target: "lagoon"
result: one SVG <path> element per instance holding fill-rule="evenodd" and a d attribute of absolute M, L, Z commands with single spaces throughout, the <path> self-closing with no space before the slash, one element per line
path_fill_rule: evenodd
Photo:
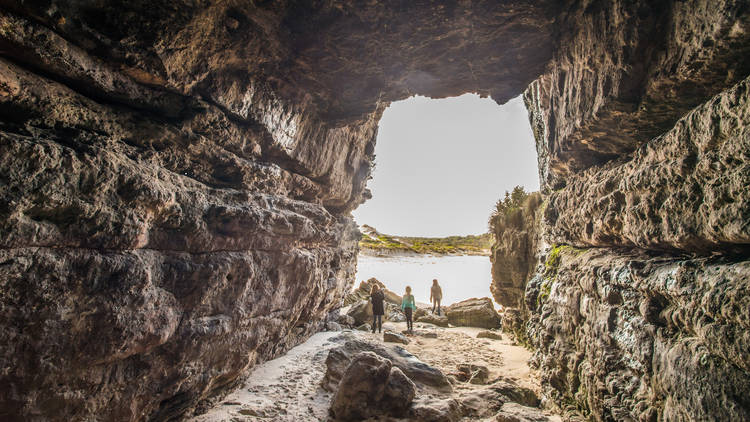
<path fill-rule="evenodd" d="M 403 294 L 406 286 L 411 286 L 417 302 L 429 303 L 430 288 L 433 279 L 437 278 L 443 292 L 442 305 L 448 305 L 466 299 L 474 297 L 492 297 L 490 290 L 491 280 L 491 264 L 488 256 L 440 256 L 426 255 L 379 257 L 359 254 L 355 288 L 364 280 L 374 277 L 385 284 L 387 288 L 399 294 Z"/>

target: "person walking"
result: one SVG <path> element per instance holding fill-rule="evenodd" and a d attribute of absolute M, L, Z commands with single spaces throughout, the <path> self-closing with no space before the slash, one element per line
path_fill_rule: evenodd
<path fill-rule="evenodd" d="M 433 285 L 431 286 L 430 301 L 433 305 L 432 311 L 434 314 L 437 306 L 437 315 L 440 315 L 440 304 L 442 297 L 442 291 L 437 279 L 433 279 Z"/>
<path fill-rule="evenodd" d="M 372 332 L 375 333 L 377 325 L 378 332 L 381 332 L 382 328 L 382 317 L 384 314 L 384 294 L 377 284 L 373 284 L 371 291 L 370 300 L 371 300 L 373 316 Z"/>
<path fill-rule="evenodd" d="M 407 329 L 411 332 L 413 332 L 413 323 L 412 319 L 413 313 L 416 309 L 415 299 L 411 292 L 411 287 L 406 285 L 405 293 L 407 293 L 403 296 L 402 301 L 401 308 L 405 315 L 407 324 Z"/>

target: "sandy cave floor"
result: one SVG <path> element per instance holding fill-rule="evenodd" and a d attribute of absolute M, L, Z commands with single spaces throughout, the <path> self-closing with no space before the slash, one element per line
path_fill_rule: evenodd
<path fill-rule="evenodd" d="M 319 387 L 326 369 L 325 360 L 329 350 L 341 344 L 329 341 L 342 332 L 320 332 L 291 350 L 285 355 L 257 366 L 241 388 L 230 394 L 205 414 L 191 418 L 190 422 L 249 421 L 328 421 L 328 409 L 333 395 Z M 438 339 L 410 335 L 410 344 L 402 346 L 421 360 L 440 369 L 445 373 L 455 372 L 457 363 L 470 363 L 486 365 L 490 372 L 490 380 L 502 377 L 519 385 L 540 392 L 539 384 L 534 372 L 529 367 L 527 362 L 531 355 L 528 350 L 514 344 L 503 335 L 503 340 L 476 339 L 476 334 L 484 329 L 467 327 L 441 328 L 429 328 L 438 332 Z M 382 341 L 382 334 L 354 331 L 358 335 L 371 340 Z M 387 322 L 383 327 L 399 332 L 406 328 L 406 324 Z M 461 383 L 453 387 L 457 391 L 478 387 L 467 383 Z M 415 329 L 419 330 L 423 324 L 415 323 Z"/>

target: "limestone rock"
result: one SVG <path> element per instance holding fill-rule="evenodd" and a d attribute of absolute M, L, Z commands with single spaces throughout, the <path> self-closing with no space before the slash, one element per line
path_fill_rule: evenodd
<path fill-rule="evenodd" d="M 435 326 L 448 327 L 449 323 L 448 317 L 444 314 L 440 315 L 429 313 L 427 313 L 421 316 L 415 320 L 421 323 L 432 324 Z"/>
<path fill-rule="evenodd" d="M 369 351 L 374 353 L 383 358 L 388 360 L 414 382 L 418 385 L 443 393 L 453 391 L 448 380 L 440 370 L 424 363 L 404 349 L 398 346 L 368 342 L 343 333 L 341 338 L 345 343 L 329 352 L 326 362 L 327 370 L 321 385 L 329 391 L 334 391 L 345 370 L 348 366 L 353 356 L 360 352 Z"/>
<path fill-rule="evenodd" d="M 747 77 L 750 72 L 750 13 L 743 3 L 729 0 L 562 2 L 549 0 L 457 3 L 387 2 L 177 2 L 161 0 L 104 2 L 47 0 L 40 2 L 4 2 L 0 17 L 0 282 L 0 380 L 0 415 L 9 420 L 173 420 L 204 406 L 233 387 L 258 362 L 277 356 L 321 328 L 329 313 L 340 306 L 354 279 L 359 234 L 349 212 L 372 195 L 365 187 L 374 162 L 378 120 L 389 103 L 417 94 L 438 98 L 474 92 L 502 103 L 523 92 L 536 142 L 549 245 L 601 246 L 608 259 L 584 253 L 576 270 L 566 264 L 545 282 L 546 268 L 527 278 L 524 302 L 516 305 L 544 367 L 549 396 L 585 407 L 594 419 L 750 419 L 735 397 L 747 397 L 746 322 L 735 309 L 746 309 L 747 243 Z M 492 291 L 501 301 L 518 302 L 524 266 L 520 260 Z M 521 230 L 500 242 L 523 248 Z M 443 402 L 441 417 L 452 417 L 455 406 Z M 698 295 L 713 306 L 698 307 Z M 590 283 L 573 286 L 572 276 Z"/>
<path fill-rule="evenodd" d="M 750 371 L 748 320 L 740 311 L 750 300 L 750 261 L 720 258 L 657 258 L 641 253 L 623 255 L 621 251 L 599 248 L 586 251 L 562 250 L 554 278 L 542 281 L 544 295 L 527 295 L 527 300 L 537 307 L 529 322 L 530 337 L 536 349 L 532 362 L 538 367 L 546 394 L 577 403 L 591 413 L 615 419 L 662 417 L 669 420 L 680 419 L 742 420 L 750 417 L 750 411 L 743 399 L 748 391 L 747 376 Z M 609 391 L 596 390 L 595 386 L 609 384 Z M 663 399 L 655 402 L 650 398 L 658 392 Z M 600 359 L 604 352 L 609 359 Z"/>
<path fill-rule="evenodd" d="M 342 329 L 341 325 L 336 322 L 332 321 L 327 321 L 325 324 L 325 326 L 326 330 L 331 331 L 341 331 Z"/>
<path fill-rule="evenodd" d="M 337 319 L 337 321 L 341 326 L 348 327 L 350 328 L 355 326 L 356 325 L 356 321 L 351 316 L 347 315 L 339 315 Z"/>
<path fill-rule="evenodd" d="M 553 420 L 538 409 L 521 405 L 517 403 L 509 402 L 504 404 L 497 415 L 494 420 L 497 422 L 547 422 Z"/>
<path fill-rule="evenodd" d="M 469 383 L 482 385 L 486 384 L 489 378 L 489 371 L 487 367 L 483 365 L 469 364 L 457 364 L 457 370 L 461 373 L 466 375 L 460 378 L 467 380 Z"/>
<path fill-rule="evenodd" d="M 386 342 L 400 343 L 405 344 L 409 344 L 408 338 L 402 334 L 388 330 L 383 332 L 383 341 Z"/>
<path fill-rule="evenodd" d="M 476 337 L 479 338 L 486 338 L 496 340 L 502 340 L 502 336 L 500 333 L 492 331 L 486 330 L 484 331 L 478 332 Z"/>
<path fill-rule="evenodd" d="M 530 194 L 523 202 L 521 207 L 497 219 L 494 225 L 495 242 L 490 257 L 492 264 L 492 282 L 490 290 L 496 302 L 505 307 L 521 307 L 526 283 L 535 272 L 538 262 L 539 247 L 544 243 L 542 236 L 542 220 L 543 214 L 542 195 L 537 192 Z"/>
<path fill-rule="evenodd" d="M 415 396 L 416 386 L 397 368 L 392 367 L 391 362 L 371 352 L 360 352 L 353 357 L 351 362 L 343 374 L 331 403 L 331 413 L 338 420 L 360 420 L 373 416 L 401 416 L 406 412 Z"/>
<path fill-rule="evenodd" d="M 367 300 L 362 300 L 358 302 L 353 304 L 352 304 L 346 315 L 350 317 L 355 321 L 355 325 L 360 325 L 371 322 L 373 321 L 372 304 Z"/>
<path fill-rule="evenodd" d="M 486 298 L 474 298 L 465 300 L 446 307 L 445 311 L 448 321 L 455 326 L 467 326 L 494 329 L 500 327 L 501 322 L 500 317 L 495 309 L 492 299 Z"/>

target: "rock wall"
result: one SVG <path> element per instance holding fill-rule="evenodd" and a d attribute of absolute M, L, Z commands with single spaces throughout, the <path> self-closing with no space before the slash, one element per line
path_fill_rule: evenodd
<path fill-rule="evenodd" d="M 546 244 L 542 234 L 542 216 L 546 205 L 543 201 L 540 193 L 536 192 L 529 195 L 523 202 L 522 206 L 511 210 L 506 214 L 496 219 L 494 226 L 495 241 L 490 258 L 492 265 L 492 283 L 490 287 L 494 300 L 503 307 L 522 308 L 526 283 L 537 269 L 539 251 L 544 249 Z"/>
<path fill-rule="evenodd" d="M 524 309 L 528 318 L 527 335 L 536 351 L 534 359 L 548 394 L 569 411 L 599 420 L 743 420 L 750 417 L 748 351 L 747 308 L 750 298 L 747 286 L 750 204 L 747 188 L 750 184 L 750 106 L 749 97 L 750 79 L 744 80 L 688 113 L 670 130 L 640 147 L 634 154 L 568 177 L 566 187 L 550 194 L 541 227 L 549 244 L 556 246 L 540 257 L 545 266 L 527 282 Z"/>
<path fill-rule="evenodd" d="M 750 71 L 750 12 L 743 1 L 437 1 L 402 2 L 201 0 L 195 1 L 0 0 L 0 281 L 0 417 L 4 420 L 170 420 L 200 409 L 235 385 L 256 362 L 278 355 L 310 334 L 337 308 L 353 280 L 358 234 L 349 212 L 370 195 L 365 186 L 373 163 L 378 120 L 388 103 L 416 94 L 440 97 L 476 92 L 502 102 L 524 92 L 536 139 L 545 198 L 545 229 L 553 243 L 602 248 L 605 258 L 587 252 L 575 271 L 558 252 L 562 266 L 547 265 L 527 287 L 526 306 L 538 288 L 530 325 L 540 360 L 564 373 L 567 384 L 546 373 L 548 396 L 586 408 L 597 419 L 618 418 L 637 395 L 639 414 L 678 418 L 690 411 L 706 414 L 722 403 L 738 416 L 744 403 L 698 363 L 686 371 L 668 371 L 694 347 L 706 347 L 708 362 L 728 377 L 737 375 L 726 361 L 747 373 L 742 351 L 692 334 L 696 323 L 674 323 L 677 339 L 648 334 L 666 352 L 652 353 L 651 371 L 612 372 L 619 381 L 612 387 L 606 373 L 581 373 L 581 368 L 609 368 L 594 362 L 614 331 L 597 331 L 598 339 L 572 331 L 596 326 L 609 301 L 579 313 L 582 323 L 570 328 L 561 319 L 564 308 L 547 305 L 576 295 L 598 297 L 587 286 L 541 285 L 553 267 L 560 281 L 580 270 L 621 266 L 631 254 L 637 262 L 701 263 L 684 284 L 712 283 L 706 267 L 743 281 L 747 266 L 734 256 L 747 252 L 747 107 L 744 81 Z M 674 306 L 696 298 L 674 295 L 647 281 L 638 293 L 623 280 L 622 312 L 610 317 L 612 327 L 628 326 L 627 310 L 655 291 L 655 306 Z M 705 313 L 734 333 L 747 321 L 724 309 Z M 699 381 L 722 398 L 712 399 L 683 387 Z M 532 267 L 528 259 L 506 277 L 517 291 L 524 284 L 513 278 Z M 637 349 L 612 348 L 623 361 L 640 362 Z M 580 365 L 569 367 L 561 350 L 576 350 Z M 638 276 L 650 280 L 663 268 L 653 264 Z M 746 290 L 738 289 L 731 303 L 745 304 Z"/>

